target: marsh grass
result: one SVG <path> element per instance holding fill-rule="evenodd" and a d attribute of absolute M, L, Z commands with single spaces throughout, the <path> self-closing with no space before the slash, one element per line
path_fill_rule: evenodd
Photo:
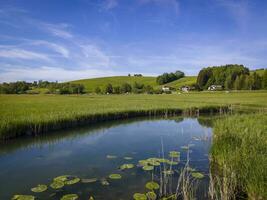
<path fill-rule="evenodd" d="M 183 113 L 188 115 L 206 113 L 213 113 L 218 112 L 223 113 L 225 109 L 241 109 L 248 108 L 251 110 L 264 110 L 267 106 L 266 100 L 267 96 L 267 92 L 215 93 L 209 93 L 204 92 L 198 93 L 164 95 L 74 95 L 68 95 L 64 96 L 56 95 L 0 95 L 0 138 L 6 139 L 23 135 L 38 135 L 52 130 L 56 130 L 88 124 L 92 124 L 97 122 L 143 116 L 154 116 L 158 115 L 167 116 L 181 114 Z"/>
<path fill-rule="evenodd" d="M 219 199 L 247 198 L 252 199 L 267 199 L 267 122 L 267 118 L 266 114 L 251 114 L 249 115 L 236 115 L 219 120 L 215 122 L 214 131 L 214 137 L 212 149 L 211 148 L 212 175 L 211 179 L 213 183 L 210 188 L 210 191 L 217 193 L 214 197 L 219 196 Z"/>

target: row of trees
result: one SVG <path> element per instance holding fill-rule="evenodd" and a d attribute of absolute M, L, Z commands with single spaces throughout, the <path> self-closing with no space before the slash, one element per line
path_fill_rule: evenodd
<path fill-rule="evenodd" d="M 157 90 L 153 89 L 153 87 L 149 85 L 143 85 L 145 84 L 135 82 L 132 86 L 128 83 L 124 83 L 120 86 L 113 86 L 112 84 L 108 84 L 101 90 L 100 86 L 95 88 L 95 93 L 100 94 L 116 94 L 133 93 L 138 94 L 143 93 L 154 94 L 158 94 L 162 93 L 162 91 L 158 89 Z"/>
<path fill-rule="evenodd" d="M 184 72 L 180 71 L 176 71 L 175 73 L 164 73 L 156 78 L 156 82 L 160 85 L 168 83 L 179 79 L 185 76 Z"/>
<path fill-rule="evenodd" d="M 31 83 L 23 81 L 19 81 L 15 82 L 7 83 L 0 84 L 0 93 L 3 94 L 23 94 L 28 92 L 34 88 L 44 88 L 48 89 L 48 93 L 57 94 L 80 94 L 84 93 L 84 86 L 81 84 L 66 83 L 62 83 L 43 81 L 36 82 Z"/>
<path fill-rule="evenodd" d="M 264 74 L 262 77 L 260 76 L 255 72 L 251 75 L 249 69 L 245 67 L 242 65 L 226 65 L 224 66 L 218 66 L 203 68 L 199 73 L 197 79 L 197 87 L 202 90 L 207 88 L 212 85 L 220 85 L 226 89 L 251 89 L 249 90 L 261 89 L 265 88 L 264 84 L 264 80 L 266 83 L 266 69 Z"/>

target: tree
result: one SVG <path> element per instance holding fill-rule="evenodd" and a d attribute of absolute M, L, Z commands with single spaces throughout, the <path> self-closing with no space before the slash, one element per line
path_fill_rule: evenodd
<path fill-rule="evenodd" d="M 180 71 L 176 71 L 175 73 L 164 73 L 161 75 L 157 77 L 156 82 L 160 85 L 171 82 L 175 80 L 177 80 L 183 77 L 184 77 L 184 73 Z"/>
<path fill-rule="evenodd" d="M 97 94 L 101 94 L 101 90 L 100 87 L 96 87 L 95 90 L 96 95 Z"/>
<path fill-rule="evenodd" d="M 153 94 L 153 87 L 149 85 L 147 85 L 144 87 L 144 91 L 148 94 Z"/>
<path fill-rule="evenodd" d="M 113 88 L 112 83 L 111 85 L 110 83 L 106 85 L 105 92 L 107 94 L 112 94 L 113 92 Z"/>
<path fill-rule="evenodd" d="M 175 74 L 177 78 L 178 79 L 179 79 L 185 76 L 184 72 L 177 70 L 175 73 Z"/>
<path fill-rule="evenodd" d="M 132 89 L 131 85 L 127 83 L 123 83 L 121 86 L 121 92 L 124 93 L 129 93 L 133 90 Z"/>
<path fill-rule="evenodd" d="M 262 89 L 267 89 L 267 69 L 265 69 L 263 74 L 262 81 Z"/>
<path fill-rule="evenodd" d="M 239 76 L 237 76 L 234 83 L 234 89 L 236 90 L 240 90 L 242 88 L 241 81 Z"/>
<path fill-rule="evenodd" d="M 144 84 L 140 83 L 134 82 L 133 89 L 132 91 L 135 93 L 142 93 L 144 88 Z"/>

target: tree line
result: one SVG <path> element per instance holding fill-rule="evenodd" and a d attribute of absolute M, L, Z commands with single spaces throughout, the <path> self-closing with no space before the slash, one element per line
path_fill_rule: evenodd
<path fill-rule="evenodd" d="M 179 79 L 185 76 L 184 72 L 180 71 L 176 71 L 175 73 L 166 73 L 166 72 L 156 78 L 156 82 L 160 85 L 168 83 Z"/>
<path fill-rule="evenodd" d="M 30 90 L 34 88 L 44 88 L 49 89 L 47 93 L 54 94 L 81 94 L 85 92 L 84 87 L 82 84 L 64 83 L 53 82 L 45 81 L 34 81 L 33 83 L 29 82 L 22 81 L 18 81 L 16 82 L 4 83 L 0 84 L 0 93 L 3 94 L 24 94 L 28 92 Z"/>
<path fill-rule="evenodd" d="M 153 87 L 149 85 L 145 85 L 141 83 L 136 82 L 135 81 L 133 85 L 131 85 L 128 83 L 123 83 L 122 85 L 118 86 L 114 86 L 111 84 L 110 83 L 105 86 L 101 91 L 101 89 L 100 87 L 96 87 L 95 89 L 95 93 L 100 94 L 119 94 L 132 93 L 139 94 L 143 93 L 152 94 L 159 94 L 163 93 L 162 90 L 158 89 L 154 89 Z"/>
<path fill-rule="evenodd" d="M 245 67 L 242 65 L 226 65 L 222 66 L 216 66 L 204 68 L 199 72 L 197 79 L 197 86 L 200 90 L 204 90 L 208 88 L 209 86 L 214 85 L 221 85 L 224 89 L 229 90 L 234 89 L 238 90 L 245 89 L 243 90 L 248 90 L 267 89 L 266 81 L 267 77 L 267 71 L 265 68 L 263 75 L 263 76 L 258 75 L 256 72 L 250 73 L 249 69 Z"/>

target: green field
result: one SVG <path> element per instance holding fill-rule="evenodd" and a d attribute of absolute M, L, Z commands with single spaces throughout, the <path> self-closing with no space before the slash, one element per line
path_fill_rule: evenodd
<path fill-rule="evenodd" d="M 134 82 L 141 83 L 145 85 L 150 85 L 153 87 L 157 87 L 156 78 L 154 77 L 147 77 L 123 76 L 115 76 L 113 77 L 103 77 L 99 78 L 85 79 L 73 81 L 71 83 L 83 84 L 84 85 L 87 92 L 94 92 L 96 87 L 100 87 L 102 91 L 108 83 L 112 84 L 114 86 L 120 86 L 124 83 L 134 84 Z"/>
<path fill-rule="evenodd" d="M 205 107 L 229 105 L 232 104 L 239 108 L 243 109 L 247 108 L 261 110 L 267 108 L 267 92 L 246 92 L 236 93 L 214 92 L 199 92 L 186 94 L 158 95 L 147 95 L 143 94 L 139 95 L 68 95 L 65 96 L 61 95 L 0 95 L 0 137 L 5 138 L 14 137 L 28 133 L 34 133 L 45 132 L 52 129 L 57 129 L 69 127 L 65 124 L 69 124 L 74 127 L 77 122 L 90 119 L 89 121 L 93 122 L 107 118 L 111 114 L 113 114 L 112 118 L 116 119 L 116 116 L 122 113 L 126 115 L 136 115 L 138 112 L 141 115 L 148 115 L 148 113 L 141 113 L 148 111 L 168 110 L 173 109 L 185 109 L 195 107 L 201 108 Z"/>
<path fill-rule="evenodd" d="M 86 92 L 94 92 L 95 88 L 100 87 L 102 91 L 108 83 L 112 84 L 114 86 L 120 86 L 124 83 L 128 83 L 132 85 L 136 82 L 141 83 L 145 85 L 149 85 L 156 89 L 157 88 L 161 88 L 162 86 L 157 84 L 156 81 L 156 77 L 148 77 L 120 76 L 115 76 L 113 77 L 106 77 L 89 79 L 85 79 L 81 80 L 71 81 L 71 83 L 75 83 L 82 84 L 85 86 Z M 172 82 L 165 84 L 176 89 L 178 89 L 184 85 L 190 85 L 196 83 L 196 77 L 194 76 L 188 76 Z"/>

